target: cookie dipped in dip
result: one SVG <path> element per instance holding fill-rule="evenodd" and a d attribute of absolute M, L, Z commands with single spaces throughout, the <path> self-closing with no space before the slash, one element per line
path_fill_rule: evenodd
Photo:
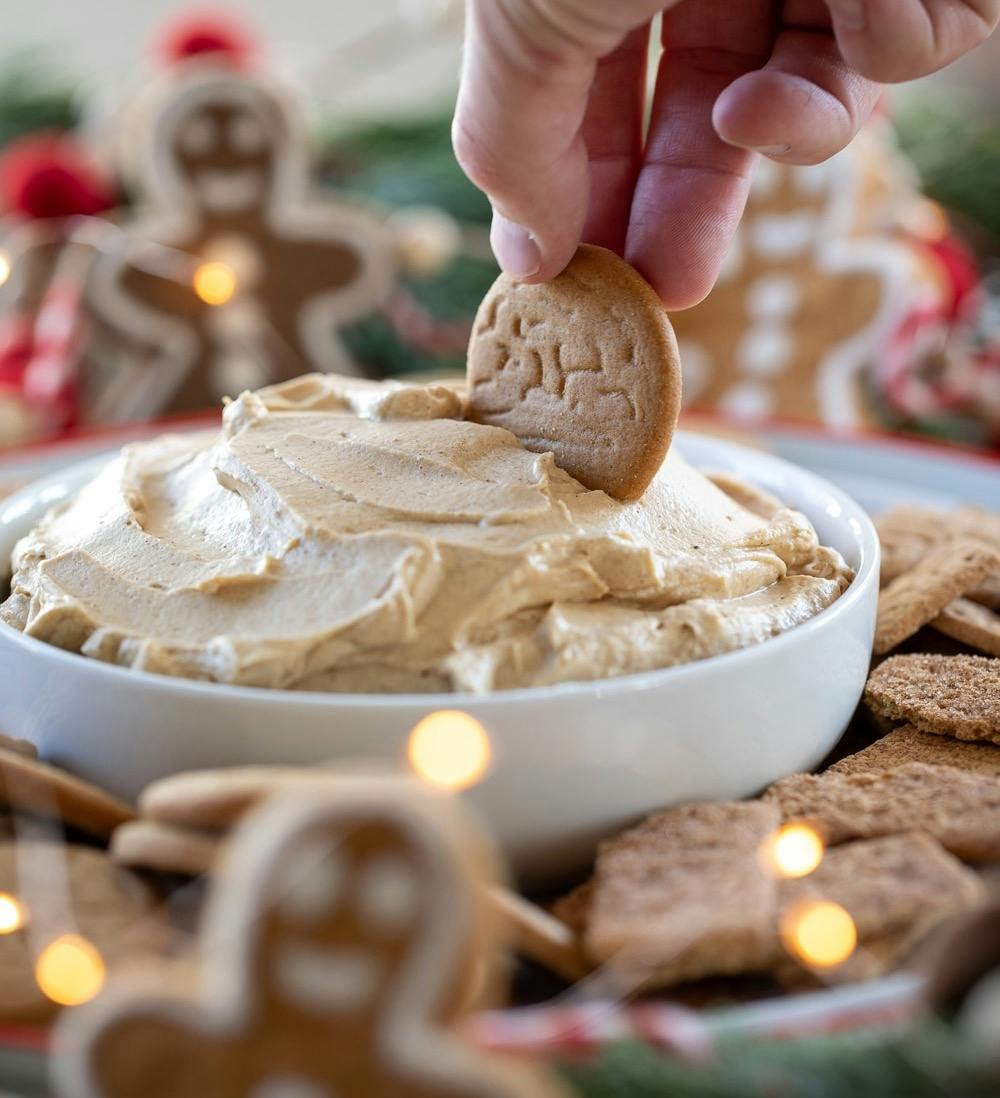
<path fill-rule="evenodd" d="M 725 492 L 671 451 L 640 499 L 625 503 L 585 487 L 556 465 L 552 454 L 531 452 L 505 428 L 468 421 L 462 392 L 446 385 L 410 386 L 314 375 L 241 396 L 226 407 L 221 435 L 170 436 L 129 446 L 72 500 L 51 511 L 15 548 L 11 593 L 0 609 L 1 620 L 31 636 L 94 659 L 185 678 L 298 690 L 367 692 L 490 691 L 616 676 L 698 660 L 764 641 L 807 620 L 840 597 L 852 573 L 836 551 L 821 546 L 808 519 L 733 481 Z"/>

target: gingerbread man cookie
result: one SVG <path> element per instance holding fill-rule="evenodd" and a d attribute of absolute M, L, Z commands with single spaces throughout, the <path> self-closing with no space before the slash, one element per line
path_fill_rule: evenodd
<path fill-rule="evenodd" d="M 549 283 L 527 286 L 502 275 L 485 296 L 475 321 L 468 354 L 469 415 L 473 420 L 509 429 L 530 450 L 553 453 L 558 464 L 587 487 L 602 490 L 621 500 L 638 499 L 661 465 L 671 442 L 680 406 L 680 363 L 671 325 L 656 293 L 632 267 L 604 248 L 582 245 L 566 269 Z"/>
<path fill-rule="evenodd" d="M 799 167 L 761 161 L 742 222 L 717 284 L 703 303 L 672 316 L 684 364 L 686 401 L 692 405 L 718 408 L 735 417 L 752 420 L 775 415 L 822 421 L 836 427 L 856 426 L 870 418 L 860 378 L 886 344 L 919 289 L 911 254 L 877 223 L 878 189 L 877 166 L 863 140 L 822 165 Z"/>
<path fill-rule="evenodd" d="M 66 1020 L 56 1061 L 57 1079 L 64 1098 L 174 1098 L 474 1098 L 554 1098 L 553 1086 L 536 1075 L 503 1069 L 448 1032 L 461 1008 L 473 962 L 486 961 L 483 889 L 476 882 L 482 855 L 467 822 L 450 818 L 455 806 L 406 784 L 346 779 L 337 787 L 282 793 L 257 810 L 235 837 L 221 878 L 210 900 L 202 935 L 203 981 L 198 997 L 115 988 Z"/>
<path fill-rule="evenodd" d="M 263 82 L 231 70 L 194 65 L 173 79 L 154 120 L 140 178 L 141 212 L 120 246 L 95 270 L 91 293 L 93 310 L 110 329 L 137 347 L 132 364 L 120 364 L 102 383 L 92 419 L 123 419 L 211 406 L 224 396 L 312 371 L 359 373 L 337 336 L 337 327 L 376 308 L 391 285 L 394 266 L 392 235 L 370 211 L 341 202 L 307 199 L 307 144 L 286 101 Z"/>

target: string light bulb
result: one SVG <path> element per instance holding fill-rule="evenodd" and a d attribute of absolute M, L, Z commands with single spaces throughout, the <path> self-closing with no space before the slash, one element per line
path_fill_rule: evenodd
<path fill-rule="evenodd" d="M 226 305 L 234 296 L 237 289 L 237 279 L 235 273 L 229 265 L 215 260 L 200 263 L 195 270 L 192 281 L 194 291 L 203 302 L 211 306 Z"/>
<path fill-rule="evenodd" d="M 16 932 L 24 926 L 27 920 L 24 905 L 14 896 L 6 892 L 0 892 L 0 935 L 6 935 Z"/>
<path fill-rule="evenodd" d="M 789 823 L 779 827 L 765 843 L 762 852 L 763 861 L 768 869 L 781 878 L 802 878 L 813 872 L 822 861 L 825 851 L 823 838 L 815 828 L 805 823 Z"/>
<path fill-rule="evenodd" d="M 55 939 L 39 954 L 35 966 L 35 979 L 42 992 L 52 1001 L 63 1006 L 75 1006 L 87 1002 L 96 996 L 103 986 L 106 978 L 106 966 L 98 950 L 86 939 L 76 934 L 65 934 Z"/>
<path fill-rule="evenodd" d="M 481 779 L 488 769 L 491 758 L 491 749 L 488 736 L 481 723 L 469 714 L 458 710 L 441 710 L 428 715 L 415 726 L 408 740 L 408 757 L 411 766 L 418 776 L 431 784 L 452 790 L 466 789 Z"/>
<path fill-rule="evenodd" d="M 811 968 L 835 968 L 850 958 L 857 945 L 857 929 L 853 919 L 847 910 L 835 902 L 818 900 L 805 902 L 794 906 L 782 917 L 780 929 L 782 941 L 789 952 Z"/>

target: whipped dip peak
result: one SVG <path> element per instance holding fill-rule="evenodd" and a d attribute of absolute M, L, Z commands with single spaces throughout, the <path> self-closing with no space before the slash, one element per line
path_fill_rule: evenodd
<path fill-rule="evenodd" d="M 627 504 L 581 486 L 547 455 L 530 452 L 506 429 L 465 421 L 462 390 L 444 384 L 415 386 L 312 375 L 240 397 L 225 408 L 221 433 L 165 437 L 128 446 L 70 501 L 52 511 L 15 548 L 10 595 L 0 608 L 0 620 L 35 637 L 92 658 L 163 674 L 272 688 L 367 692 L 487 691 L 614 676 L 692 661 L 761 642 L 812 617 L 840 596 L 852 574 L 837 552 L 821 546 L 808 519 L 740 481 L 706 478 L 672 450 L 641 499 Z"/>

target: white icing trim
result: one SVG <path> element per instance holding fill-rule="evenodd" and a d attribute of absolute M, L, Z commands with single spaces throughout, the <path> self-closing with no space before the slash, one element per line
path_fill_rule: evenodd
<path fill-rule="evenodd" d="M 758 378 L 770 377 L 786 370 L 792 358 L 793 350 L 793 334 L 784 322 L 775 323 L 764 322 L 753 326 L 741 336 L 734 350 L 734 357 L 741 371 Z"/>
<path fill-rule="evenodd" d="M 288 1002 L 304 1011 L 321 1015 L 360 1012 L 368 1006 L 378 991 L 384 974 L 376 952 L 368 948 L 328 948 L 289 941 L 279 944 L 271 962 L 272 980 Z"/>
<path fill-rule="evenodd" d="M 276 870 L 276 909 L 292 921 L 307 924 L 317 924 L 332 916 L 340 903 L 345 901 L 347 869 L 339 851 L 316 835 L 299 844 Z"/>
<path fill-rule="evenodd" d="M 415 922 L 420 910 L 420 885 L 413 867 L 393 854 L 372 860 L 363 869 L 355 887 L 355 903 L 360 921 L 378 933 L 397 935 Z"/>
<path fill-rule="evenodd" d="M 331 1090 L 308 1079 L 286 1075 L 273 1075 L 257 1084 L 246 1098 L 342 1098 Z"/>
<path fill-rule="evenodd" d="M 682 365 L 682 404 L 686 406 L 696 401 L 705 388 L 711 376 L 714 364 L 708 350 L 702 345 L 692 340 L 677 338 L 679 359 Z"/>
<path fill-rule="evenodd" d="M 748 315 L 754 320 L 763 319 L 773 320 L 790 317 L 798 308 L 801 300 L 801 292 L 795 280 L 788 274 L 777 272 L 758 277 L 747 287 L 745 304 Z"/>
<path fill-rule="evenodd" d="M 802 254 L 811 249 L 817 237 L 819 218 L 812 209 L 788 213 L 755 213 L 750 216 L 747 228 L 753 249 L 759 254 L 769 259 L 782 259 Z"/>
<path fill-rule="evenodd" d="M 906 249 L 888 240 L 871 238 L 847 239 L 828 242 L 818 258 L 819 266 L 833 273 L 876 273 L 882 282 L 882 300 L 873 320 L 850 337 L 834 346 L 819 362 L 816 374 L 817 396 L 822 421 L 838 429 L 858 426 L 858 376 L 864 366 L 897 328 L 908 308 L 907 290 L 911 260 Z"/>
<path fill-rule="evenodd" d="M 774 411 L 774 397 L 770 387 L 754 381 L 744 381 L 733 385 L 720 396 L 718 403 L 719 408 L 735 418 L 750 420 L 764 418 Z"/>

